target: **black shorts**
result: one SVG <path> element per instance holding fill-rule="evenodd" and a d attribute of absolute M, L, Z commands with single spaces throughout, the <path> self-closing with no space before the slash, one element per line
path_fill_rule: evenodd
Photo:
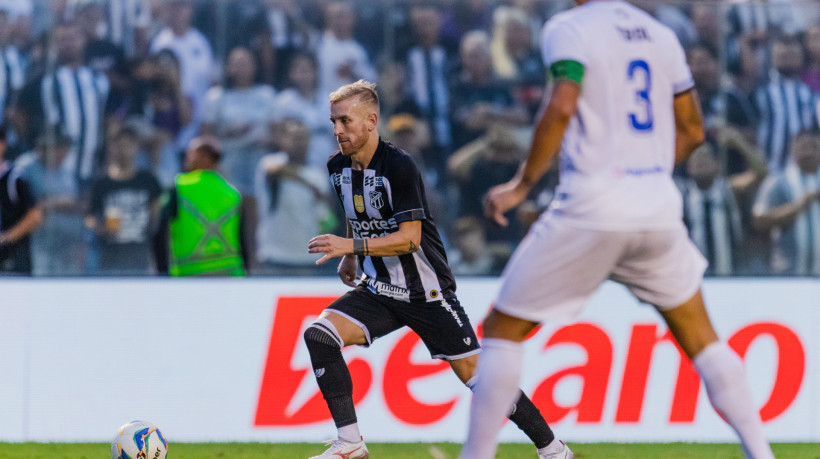
<path fill-rule="evenodd" d="M 325 309 L 339 314 L 361 327 L 364 332 L 368 345 L 378 338 L 406 326 L 413 330 L 422 340 L 430 352 L 432 358 L 447 360 L 457 360 L 481 352 L 478 340 L 467 316 L 457 298 L 421 303 L 409 303 L 373 293 L 364 286 L 360 285 L 335 301 Z"/>

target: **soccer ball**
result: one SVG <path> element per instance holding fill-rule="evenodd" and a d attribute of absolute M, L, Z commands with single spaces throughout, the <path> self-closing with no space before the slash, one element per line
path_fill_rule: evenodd
<path fill-rule="evenodd" d="M 167 454 L 167 442 L 158 427 L 151 423 L 146 421 L 132 421 L 120 427 L 111 444 L 111 451 L 112 459 L 165 459 Z"/>

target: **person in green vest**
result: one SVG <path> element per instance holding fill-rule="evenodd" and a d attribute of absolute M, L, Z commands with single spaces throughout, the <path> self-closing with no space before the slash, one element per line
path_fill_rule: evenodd
<path fill-rule="evenodd" d="M 217 172 L 221 156 L 217 141 L 208 137 L 200 137 L 191 141 L 185 155 L 185 173 L 177 175 L 173 188 L 168 192 L 155 242 L 157 266 L 159 272 L 173 277 L 190 276 L 244 276 L 247 268 L 247 245 L 244 240 L 242 201 L 240 193 Z"/>

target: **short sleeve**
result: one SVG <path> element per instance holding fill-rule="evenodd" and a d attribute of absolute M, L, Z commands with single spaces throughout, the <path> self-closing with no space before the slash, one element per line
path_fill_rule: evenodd
<path fill-rule="evenodd" d="M 673 85 L 673 94 L 677 95 L 687 91 L 694 87 L 694 81 L 689 67 L 687 63 L 685 52 L 677 37 L 670 30 L 669 34 L 671 38 L 670 40 L 671 44 L 669 49 L 670 51 L 668 55 L 672 60 L 670 68 Z"/>
<path fill-rule="evenodd" d="M 580 32 L 569 21 L 561 20 L 548 22 L 542 34 L 541 46 L 543 63 L 548 67 L 556 62 L 567 60 L 578 62 L 586 67 L 588 65 L 589 57 L 585 48 L 583 38 Z"/>
<path fill-rule="evenodd" d="M 26 180 L 19 178 L 16 181 L 16 186 L 20 208 L 27 212 L 37 206 L 37 199 L 32 189 Z"/>
<path fill-rule="evenodd" d="M 417 166 L 409 156 L 403 155 L 398 155 L 391 168 L 390 173 L 386 178 L 388 182 L 384 185 L 388 186 L 393 202 L 393 214 L 395 221 L 399 223 L 427 219 L 424 208 L 423 187 L 422 178 Z"/>
<path fill-rule="evenodd" d="M 202 113 L 203 123 L 212 124 L 216 124 L 219 120 L 219 115 L 220 111 L 219 109 L 224 92 L 223 88 L 217 86 L 209 89 L 205 95 Z"/>
<path fill-rule="evenodd" d="M 785 188 L 786 182 L 780 177 L 768 177 L 761 185 L 753 206 L 752 214 L 758 216 L 766 213 L 770 211 L 774 208 L 789 202 L 789 194 Z"/>

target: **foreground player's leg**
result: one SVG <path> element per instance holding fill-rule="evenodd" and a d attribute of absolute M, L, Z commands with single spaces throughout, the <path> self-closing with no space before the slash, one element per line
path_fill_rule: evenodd
<path fill-rule="evenodd" d="M 504 417 L 508 416 L 531 438 L 538 448 L 539 458 L 550 459 L 564 459 L 573 458 L 572 454 L 560 440 L 556 439 L 537 409 L 518 387 L 521 371 L 523 353 L 521 342 L 535 324 L 510 317 L 493 310 L 484 323 L 485 338 L 482 345 L 483 349 L 478 365 L 477 377 L 478 383 L 474 387 L 475 394 L 471 404 L 470 422 L 467 440 L 461 453 L 461 459 L 475 459 L 494 458 L 497 446 L 497 435 L 503 424 Z M 512 327 L 506 327 L 508 319 Z"/>
<path fill-rule="evenodd" d="M 682 305 L 660 313 L 683 350 L 692 361 L 703 381 L 712 404 L 737 433 L 740 438 L 744 452 L 749 459 L 773 459 L 774 456 L 763 432 L 762 422 L 753 401 L 753 397 L 739 356 L 724 343 L 719 341 L 706 311 L 701 293 L 699 290 L 693 297 Z"/>
<path fill-rule="evenodd" d="M 304 339 L 309 352 L 316 379 L 338 431 L 338 438 L 330 443 L 330 448 L 321 455 L 313 458 L 333 457 L 358 458 L 368 458 L 369 454 L 359 431 L 353 400 L 353 388 L 350 374 L 341 352 L 344 342 L 333 324 L 328 319 L 320 319 L 305 330 Z"/>

